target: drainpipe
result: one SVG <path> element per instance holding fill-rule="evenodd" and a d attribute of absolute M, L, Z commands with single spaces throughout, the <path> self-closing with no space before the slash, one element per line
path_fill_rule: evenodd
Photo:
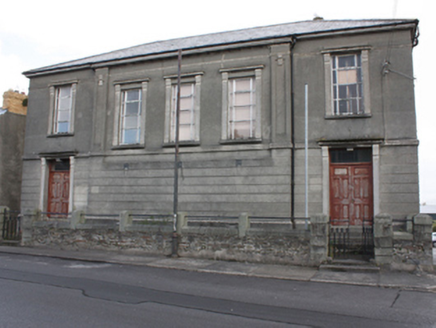
<path fill-rule="evenodd" d="M 308 213 L 308 85 L 306 82 L 305 87 L 305 219 L 305 230 L 308 230 L 308 219 L 307 221 Z"/>
<path fill-rule="evenodd" d="M 177 91 L 176 114 L 176 120 L 175 143 L 175 150 L 174 173 L 174 190 L 173 197 L 174 195 L 173 206 L 173 213 L 174 219 L 173 223 L 172 246 L 172 256 L 177 258 L 178 242 L 177 228 L 178 214 L 178 172 L 180 160 L 179 157 L 179 134 L 180 104 L 181 75 L 182 50 L 180 48 L 178 51 L 178 62 L 177 85 Z"/>
<path fill-rule="evenodd" d="M 294 126 L 295 128 L 294 119 L 294 65 L 293 50 L 297 40 L 293 36 L 291 47 L 291 106 L 291 214 L 292 228 L 296 230 L 295 217 L 295 137 Z"/>

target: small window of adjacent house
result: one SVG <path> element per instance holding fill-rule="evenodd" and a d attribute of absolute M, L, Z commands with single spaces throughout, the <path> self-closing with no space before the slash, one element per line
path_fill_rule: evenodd
<path fill-rule="evenodd" d="M 72 85 L 67 85 L 55 88 L 55 107 L 54 120 L 53 133 L 58 134 L 67 133 L 71 133 L 71 123 L 73 98 L 72 93 Z"/>
<path fill-rule="evenodd" d="M 250 78 L 230 79 L 229 81 L 228 112 L 228 139 L 247 139 L 255 137 L 256 121 L 256 87 L 254 78 Z"/>
<path fill-rule="evenodd" d="M 135 89 L 133 90 L 127 90 L 122 92 L 122 96 L 120 128 L 120 144 L 140 144 L 141 128 L 141 112 L 142 94 L 141 89 Z"/>
<path fill-rule="evenodd" d="M 345 55 L 336 55 L 332 56 L 332 73 L 333 101 L 333 115 L 350 115 L 363 114 L 365 111 L 364 105 L 362 72 L 361 55 L 359 54 L 349 54 Z"/>
<path fill-rule="evenodd" d="M 196 134 L 195 101 L 195 83 L 183 83 L 180 87 L 180 113 L 179 136 L 179 141 L 194 141 Z M 177 94 L 178 89 L 177 85 L 172 85 L 171 110 L 171 120 L 170 141 L 173 142 L 175 141 L 176 128 L 176 124 Z"/>

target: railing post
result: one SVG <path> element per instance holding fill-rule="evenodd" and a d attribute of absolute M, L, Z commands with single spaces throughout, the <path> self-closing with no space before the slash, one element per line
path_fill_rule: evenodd
<path fill-rule="evenodd" d="M 179 212 L 178 215 L 178 217 L 176 231 L 179 236 L 182 235 L 183 228 L 187 226 L 188 217 L 186 212 Z"/>
<path fill-rule="evenodd" d="M 129 211 L 122 211 L 121 213 L 120 211 L 119 222 L 119 231 L 121 232 L 125 232 L 127 227 L 131 226 L 132 224 L 132 217 Z"/>
<path fill-rule="evenodd" d="M 424 214 L 419 214 L 413 217 L 413 240 L 414 246 L 422 250 L 422 254 L 418 254 L 419 265 L 422 269 L 426 271 L 433 272 L 433 260 L 432 237 L 432 220 L 431 216 Z"/>
<path fill-rule="evenodd" d="M 82 224 L 85 223 L 85 219 L 84 212 L 82 211 L 73 211 L 72 214 L 70 221 L 70 228 L 73 230 L 75 230 L 78 224 Z"/>
<path fill-rule="evenodd" d="M 380 265 L 390 265 L 393 260 L 393 234 L 392 219 L 391 215 L 387 214 L 380 214 L 374 217 L 374 250 L 375 262 Z"/>
<path fill-rule="evenodd" d="M 327 260 L 328 252 L 328 225 L 329 217 L 323 214 L 319 214 L 310 218 L 310 259 L 313 265 L 318 265 Z"/>
<path fill-rule="evenodd" d="M 414 218 L 414 216 L 417 214 L 411 214 L 406 217 L 406 230 L 408 233 L 412 233 L 413 235 L 413 228 L 414 222 L 413 224 Z"/>
<path fill-rule="evenodd" d="M 8 210 L 9 210 L 9 208 L 5 206 L 0 206 L 0 227 L 1 231 L 0 236 L 0 240 L 2 240 L 4 236 L 4 227 Z"/>
<path fill-rule="evenodd" d="M 241 213 L 238 220 L 238 225 L 239 237 L 241 238 L 246 236 L 246 233 L 247 231 L 250 227 L 250 223 L 249 218 L 247 213 Z"/>
<path fill-rule="evenodd" d="M 36 220 L 39 214 L 38 210 L 25 209 L 22 217 L 21 228 L 22 233 L 21 246 L 28 246 L 32 244 L 33 225 L 33 221 L 37 221 Z"/>

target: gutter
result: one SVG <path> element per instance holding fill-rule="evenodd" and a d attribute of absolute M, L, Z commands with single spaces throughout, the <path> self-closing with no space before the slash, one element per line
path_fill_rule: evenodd
<path fill-rule="evenodd" d="M 397 30 L 406 29 L 411 29 L 415 31 L 420 20 L 416 20 L 404 22 L 405 23 L 397 23 L 387 24 L 373 25 L 369 27 L 360 27 L 346 28 L 338 30 L 326 30 L 318 32 L 311 32 L 299 34 L 297 33 L 293 35 L 301 39 L 310 39 L 315 38 L 326 37 L 350 34 L 369 33 L 379 32 L 384 30 L 389 31 L 393 29 Z"/>

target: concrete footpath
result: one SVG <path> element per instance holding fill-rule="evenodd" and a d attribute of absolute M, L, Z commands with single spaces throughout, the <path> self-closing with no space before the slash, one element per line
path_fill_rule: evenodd
<path fill-rule="evenodd" d="M 327 265 L 319 267 L 304 267 L 298 266 L 235 262 L 186 258 L 181 257 L 177 258 L 147 255 L 126 251 L 83 250 L 77 251 L 37 247 L 26 247 L 0 246 L 0 253 L 6 254 L 29 255 L 83 261 L 133 265 L 210 273 L 235 275 L 253 277 L 289 280 L 325 283 L 334 283 L 367 286 L 427 291 L 436 293 L 436 274 L 432 274 L 421 272 L 408 273 L 395 271 L 381 270 L 375 267 L 356 267 L 350 266 L 345 270 L 344 266 L 336 267 Z"/>

